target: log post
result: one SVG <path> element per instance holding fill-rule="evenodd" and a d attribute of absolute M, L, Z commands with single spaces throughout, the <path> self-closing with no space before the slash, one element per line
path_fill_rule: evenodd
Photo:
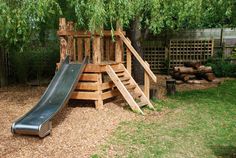
<path fill-rule="evenodd" d="M 61 63 L 65 60 L 67 53 L 67 42 L 64 37 L 60 37 L 60 63 Z"/>
<path fill-rule="evenodd" d="M 66 19 L 64 18 L 59 18 L 59 29 L 60 31 L 64 30 L 65 32 L 66 28 Z"/>
<path fill-rule="evenodd" d="M 94 36 L 93 43 L 93 63 L 96 64 L 100 64 L 101 62 L 101 51 L 100 47 L 101 49 L 100 44 L 100 36 Z"/>
<path fill-rule="evenodd" d="M 95 108 L 98 109 L 102 109 L 103 107 L 102 92 L 102 75 L 100 72 L 98 76 L 98 81 L 96 82 L 98 82 L 97 86 L 98 84 L 97 90 L 98 100 L 95 101 Z"/>
<path fill-rule="evenodd" d="M 167 95 L 174 95 L 176 92 L 176 81 L 173 79 L 170 79 L 166 80 L 166 85 Z"/>
<path fill-rule="evenodd" d="M 117 39 L 116 40 L 115 55 L 115 61 L 118 62 L 122 62 L 123 54 L 123 43 L 121 39 L 120 40 L 119 36 L 116 36 Z M 122 28 L 119 22 L 117 22 L 116 27 L 116 31 L 122 31 Z"/>
<path fill-rule="evenodd" d="M 75 61 L 75 55 L 76 57 L 75 53 L 75 51 L 74 47 L 75 49 L 74 45 L 75 41 L 74 43 L 74 37 L 75 36 L 71 35 L 69 36 L 68 37 L 68 42 L 67 49 L 68 51 L 67 52 L 70 57 L 71 62 L 72 61 Z M 69 21 L 67 24 L 67 31 L 73 31 L 74 30 L 74 26 L 72 21 Z"/>
<path fill-rule="evenodd" d="M 150 98 L 150 79 L 148 74 L 145 70 L 144 77 L 144 93 L 149 100 Z M 145 63 L 146 63 L 149 68 L 150 66 L 146 60 Z"/>

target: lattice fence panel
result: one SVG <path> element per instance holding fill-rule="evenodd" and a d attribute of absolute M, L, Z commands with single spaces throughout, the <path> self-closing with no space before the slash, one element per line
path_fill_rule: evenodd
<path fill-rule="evenodd" d="M 150 65 L 151 70 L 155 73 L 157 73 L 164 69 L 166 69 L 165 62 L 166 64 L 167 51 L 164 46 L 159 46 L 159 45 L 152 42 L 147 43 L 143 45 L 144 58 Z"/>
<path fill-rule="evenodd" d="M 204 62 L 211 57 L 212 57 L 213 53 L 213 48 L 214 44 L 213 40 L 172 40 L 170 41 L 169 52 L 169 68 L 172 68 L 176 66 L 181 66 L 187 61 L 191 61 L 196 60 L 194 61 Z"/>

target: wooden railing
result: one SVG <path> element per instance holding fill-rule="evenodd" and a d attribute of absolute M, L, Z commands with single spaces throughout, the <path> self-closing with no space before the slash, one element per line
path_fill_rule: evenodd
<path fill-rule="evenodd" d="M 133 47 L 131 44 L 131 41 L 127 38 L 125 36 L 122 32 L 123 31 L 118 31 L 118 34 L 120 38 L 125 44 L 127 48 L 128 48 L 126 54 L 127 52 L 126 59 L 127 69 L 129 73 L 131 73 L 132 63 L 131 65 L 132 59 L 132 54 L 137 59 L 144 69 L 145 70 L 144 79 L 144 93 L 149 99 L 150 82 L 150 77 L 155 83 L 157 79 L 155 75 L 151 70 L 149 65 L 147 61 L 144 61 L 140 55 L 138 53 Z"/>

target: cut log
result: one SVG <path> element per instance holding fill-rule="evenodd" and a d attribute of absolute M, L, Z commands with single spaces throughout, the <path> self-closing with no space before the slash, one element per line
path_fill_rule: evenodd
<path fill-rule="evenodd" d="M 209 81 L 213 81 L 215 78 L 215 77 L 214 73 L 206 73 L 203 75 L 203 79 L 204 78 Z"/>
<path fill-rule="evenodd" d="M 176 80 L 176 84 L 182 84 L 185 83 L 181 80 Z"/>
<path fill-rule="evenodd" d="M 179 73 L 184 74 L 195 74 L 196 73 L 196 69 L 195 71 L 192 67 L 179 67 L 178 70 Z"/>
<path fill-rule="evenodd" d="M 196 79 L 196 75 L 188 75 L 190 80 Z"/>
<path fill-rule="evenodd" d="M 189 75 L 185 74 L 175 73 L 173 74 L 173 78 L 177 80 L 181 80 L 187 82 L 185 81 L 189 80 Z"/>
<path fill-rule="evenodd" d="M 204 65 L 200 66 L 198 69 L 198 72 L 203 73 L 212 73 L 213 71 L 212 72 L 212 67 L 210 66 L 202 66 Z"/>
<path fill-rule="evenodd" d="M 174 72 L 178 72 L 180 67 L 175 67 L 173 68 Z"/>
<path fill-rule="evenodd" d="M 208 83 L 208 81 L 204 80 L 188 80 L 187 83 L 194 84 L 201 84 Z"/>
<path fill-rule="evenodd" d="M 190 62 L 186 62 L 185 61 L 184 66 L 188 67 L 192 67 L 196 69 L 197 69 L 201 66 L 200 62 L 196 61 L 188 61 Z"/>

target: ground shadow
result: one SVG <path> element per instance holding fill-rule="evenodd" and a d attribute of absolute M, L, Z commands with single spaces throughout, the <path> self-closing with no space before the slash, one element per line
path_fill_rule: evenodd
<path fill-rule="evenodd" d="M 211 148 L 215 155 L 215 156 L 223 158 L 236 158 L 236 147 L 234 146 L 222 146 L 218 145 L 216 146 L 212 146 Z"/>

